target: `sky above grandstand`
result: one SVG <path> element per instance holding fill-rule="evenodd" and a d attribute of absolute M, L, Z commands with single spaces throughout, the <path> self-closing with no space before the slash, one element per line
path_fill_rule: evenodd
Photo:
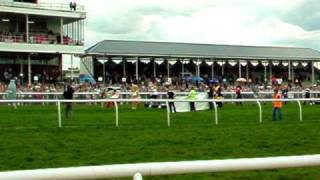
<path fill-rule="evenodd" d="M 320 50 L 320 46 L 319 42 L 320 38 L 320 2 L 317 0 L 115 0 L 75 0 L 80 4 L 85 5 L 87 13 L 86 28 L 86 48 L 104 39 L 129 40 L 155 41 L 223 44 L 250 45 L 287 46 L 309 47 Z M 66 0 L 59 0 L 65 3 L 70 3 Z"/>

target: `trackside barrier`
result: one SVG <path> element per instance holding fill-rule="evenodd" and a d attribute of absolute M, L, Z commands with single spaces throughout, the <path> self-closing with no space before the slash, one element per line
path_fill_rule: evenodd
<path fill-rule="evenodd" d="M 0 172 L 0 180 L 17 180 L 15 179 L 24 180 L 40 180 L 44 179 L 49 180 L 75 179 L 79 180 L 86 179 L 97 179 L 116 178 L 133 177 L 137 180 L 141 180 L 142 176 L 152 176 L 171 175 L 184 174 L 207 173 L 233 171 L 264 170 L 275 169 L 309 167 L 320 166 L 320 155 L 305 155 L 301 156 L 286 156 L 276 157 L 254 158 L 233 159 L 223 160 L 188 161 L 176 162 L 146 163 L 110 165 L 96 166 L 78 167 L 32 170 L 17 171 L 5 172 Z"/>
<path fill-rule="evenodd" d="M 40 95 L 46 98 L 42 98 L 44 99 L 49 99 L 50 96 L 53 96 L 54 99 L 59 99 L 59 95 L 60 97 L 64 94 L 61 92 L 18 92 L 17 95 L 19 97 L 26 97 L 28 98 L 33 96 Z M 242 92 L 242 95 L 253 97 L 256 94 L 260 96 L 268 96 L 270 99 L 274 93 L 273 91 L 260 91 L 256 93 L 252 92 Z M 100 96 L 101 94 L 100 92 L 96 91 L 92 92 L 76 92 L 73 94 L 77 97 L 83 95 L 96 96 Z M 289 97 L 291 95 L 297 98 L 301 98 L 306 94 L 302 91 L 290 91 L 289 93 Z M 235 92 L 231 92 L 227 91 L 221 93 L 226 97 L 224 98 L 229 98 L 234 99 L 235 95 Z M 119 95 L 123 97 L 130 97 L 133 93 L 129 91 L 122 91 L 118 93 L 120 94 Z M 320 91 L 310 91 L 310 94 L 314 97 L 312 98 L 316 98 L 320 97 Z M 154 92 L 141 92 L 138 94 L 142 95 L 142 98 L 146 97 L 144 96 L 149 96 L 154 94 Z M 189 95 L 189 92 L 176 92 L 174 93 L 178 96 L 185 96 Z M 159 96 L 166 96 L 168 92 L 157 92 L 158 97 Z M 7 93 L 0 93 L 0 95 L 7 96 Z"/>
<path fill-rule="evenodd" d="M 56 103 L 58 107 L 58 127 L 60 128 L 62 127 L 61 112 L 61 103 L 71 102 L 76 103 L 100 103 L 113 102 L 115 105 L 115 111 L 116 115 L 115 122 L 116 128 L 119 124 L 119 112 L 118 103 L 129 102 L 137 102 L 144 103 L 149 102 L 165 103 L 167 107 L 167 124 L 170 128 L 171 118 L 170 120 L 169 102 L 192 102 L 213 103 L 215 111 L 215 115 L 214 117 L 216 126 L 219 124 L 217 102 L 227 103 L 230 102 L 257 102 L 259 109 L 259 122 L 262 123 L 262 109 L 261 102 L 273 102 L 273 99 L 226 99 L 212 100 L 208 99 L 204 100 L 197 100 L 177 99 L 100 99 L 96 100 L 0 100 L 0 103 Z M 302 123 L 303 119 L 301 101 L 310 102 L 316 101 L 320 101 L 320 98 L 309 98 L 305 99 L 281 99 L 276 101 L 289 102 L 297 102 L 299 107 L 299 119 Z"/>

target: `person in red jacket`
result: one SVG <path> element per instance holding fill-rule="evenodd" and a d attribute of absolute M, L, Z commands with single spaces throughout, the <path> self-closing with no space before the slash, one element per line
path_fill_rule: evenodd
<path fill-rule="evenodd" d="M 241 89 L 242 91 L 242 89 L 240 85 L 239 84 L 236 88 L 235 92 L 236 94 L 236 99 L 242 99 Z M 242 102 L 236 102 L 236 104 L 241 106 L 242 104 Z"/>

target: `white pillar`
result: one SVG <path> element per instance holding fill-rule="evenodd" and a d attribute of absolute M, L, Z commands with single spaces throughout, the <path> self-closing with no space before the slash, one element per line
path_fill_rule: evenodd
<path fill-rule="evenodd" d="M 170 68 L 169 59 L 167 59 L 167 78 L 170 78 Z"/>
<path fill-rule="evenodd" d="M 222 70 L 222 76 L 224 76 L 224 68 L 225 64 L 224 64 L 221 66 Z"/>
<path fill-rule="evenodd" d="M 28 84 L 31 85 L 32 81 L 32 80 L 31 77 L 32 79 L 31 74 L 31 54 L 28 54 Z"/>
<path fill-rule="evenodd" d="M 127 59 L 123 58 L 123 78 L 126 78 L 126 60 Z"/>
<path fill-rule="evenodd" d="M 74 55 L 72 53 L 71 58 L 71 81 L 73 81 L 73 75 L 74 77 L 73 72 L 73 57 Z"/>
<path fill-rule="evenodd" d="M 291 74 L 292 78 L 292 82 L 295 83 L 295 79 L 294 70 L 294 66 L 292 64 L 291 70 L 292 70 Z"/>
<path fill-rule="evenodd" d="M 185 72 L 184 67 L 184 60 L 181 61 L 182 65 L 182 81 L 184 84 L 184 70 Z"/>
<path fill-rule="evenodd" d="M 136 61 L 136 80 L 139 81 L 139 66 L 138 68 L 139 64 L 139 59 L 137 56 Z"/>
<path fill-rule="evenodd" d="M 249 77 L 249 62 L 247 60 L 246 69 L 246 79 L 248 83 Z"/>
<path fill-rule="evenodd" d="M 64 35 L 63 28 L 63 19 L 61 16 L 60 21 L 60 44 L 64 44 L 63 39 L 63 33 Z"/>
<path fill-rule="evenodd" d="M 291 61 L 288 61 L 288 82 L 292 81 L 291 80 Z"/>
<path fill-rule="evenodd" d="M 23 67 L 23 59 L 21 57 L 20 68 L 20 74 L 23 74 L 24 73 L 23 70 L 24 72 Z M 21 76 L 20 75 L 20 77 L 21 77 Z"/>
<path fill-rule="evenodd" d="M 200 70 L 200 66 L 201 62 L 199 58 L 198 57 L 197 64 L 197 74 L 198 72 L 197 77 L 201 78 L 200 77 L 200 72 L 201 74 Z"/>
<path fill-rule="evenodd" d="M 214 77 L 214 60 L 211 67 L 211 78 L 213 81 Z"/>
<path fill-rule="evenodd" d="M 153 75 L 155 79 L 156 77 L 156 63 L 154 58 L 153 63 Z"/>
<path fill-rule="evenodd" d="M 29 43 L 29 15 L 26 15 L 26 40 L 25 38 L 26 43 Z"/>
<path fill-rule="evenodd" d="M 103 85 L 107 84 L 106 83 L 106 76 L 105 65 L 106 61 L 103 61 Z M 73 76 L 72 75 L 72 77 L 73 77 Z"/>
<path fill-rule="evenodd" d="M 239 78 L 242 78 L 242 73 L 240 59 L 238 62 L 239 74 Z"/>
<path fill-rule="evenodd" d="M 310 62 L 312 63 L 311 66 L 312 75 L 311 80 L 312 78 L 312 84 L 315 84 L 315 78 L 314 65 L 314 61 Z"/>
<path fill-rule="evenodd" d="M 267 66 L 264 66 L 264 80 L 266 84 L 267 81 Z"/>
<path fill-rule="evenodd" d="M 269 78 L 271 82 L 272 76 L 272 62 L 270 62 L 269 65 Z"/>

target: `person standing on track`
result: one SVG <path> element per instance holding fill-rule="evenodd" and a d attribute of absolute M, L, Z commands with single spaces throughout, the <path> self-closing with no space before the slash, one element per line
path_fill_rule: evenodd
<path fill-rule="evenodd" d="M 193 87 L 192 85 L 191 90 L 188 97 L 190 100 L 196 100 L 197 93 L 194 86 Z M 190 102 L 190 108 L 191 112 L 195 112 L 196 110 L 195 106 L 195 102 Z"/>
<path fill-rule="evenodd" d="M 171 86 L 169 87 L 168 88 L 168 93 L 167 91 L 168 99 L 174 99 L 175 98 L 175 94 L 173 90 L 173 87 Z M 169 108 L 171 113 L 176 113 L 176 108 L 174 104 L 174 102 L 169 102 L 168 105 L 169 103 Z"/>
<path fill-rule="evenodd" d="M 281 120 L 283 119 L 282 111 L 281 111 L 283 104 L 281 100 L 280 102 L 281 98 L 281 95 L 278 90 L 279 89 L 275 89 L 274 92 L 273 100 L 274 98 L 273 107 L 273 121 L 276 121 L 277 119 L 277 112 L 279 116 L 280 121 Z"/>
<path fill-rule="evenodd" d="M 236 99 L 242 99 L 242 93 L 241 92 L 242 88 L 239 84 L 236 88 L 235 92 L 236 94 Z M 238 105 L 242 106 L 242 102 L 236 102 L 236 105 Z"/>
<path fill-rule="evenodd" d="M 137 100 L 139 100 L 140 98 L 140 93 L 139 95 L 140 89 L 136 80 L 132 83 L 131 89 L 132 95 L 132 99 Z M 137 101 L 136 102 L 132 102 L 132 109 L 135 110 L 136 110 L 139 104 L 139 102 Z"/>
<path fill-rule="evenodd" d="M 15 82 L 15 80 L 11 80 L 7 90 L 8 98 L 10 100 L 16 100 L 17 96 L 17 88 Z M 13 109 L 17 109 L 17 107 L 16 103 L 12 103 L 12 106 L 15 108 Z M 9 105 L 11 105 L 10 102 Z"/>
<path fill-rule="evenodd" d="M 64 94 L 63 95 L 66 100 L 72 100 L 73 98 L 74 90 L 70 84 L 69 84 L 65 87 L 64 92 Z M 72 114 L 72 102 L 66 102 L 65 115 L 65 116 L 68 120 Z"/>

